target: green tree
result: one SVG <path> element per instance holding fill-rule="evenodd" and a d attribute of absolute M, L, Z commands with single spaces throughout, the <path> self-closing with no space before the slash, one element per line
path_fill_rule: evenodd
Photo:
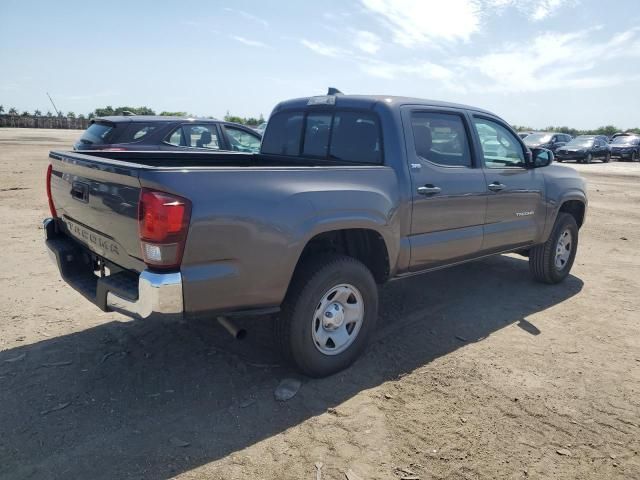
<path fill-rule="evenodd" d="M 25 112 L 24 110 L 21 114 L 21 116 L 26 117 L 30 116 L 30 113 L 29 112 L 25 110 Z"/>
<path fill-rule="evenodd" d="M 57 113 L 57 117 L 62 118 L 64 117 L 64 115 L 62 111 L 58 111 Z"/>
<path fill-rule="evenodd" d="M 0 114 L 3 114 L 5 112 L 4 107 L 4 106 L 0 104 Z"/>
<path fill-rule="evenodd" d="M 34 116 L 38 117 L 42 115 L 41 111 L 37 109 L 34 112 Z"/>
<path fill-rule="evenodd" d="M 158 115 L 163 116 L 169 116 L 184 117 L 189 116 L 187 113 L 187 112 L 180 111 L 174 112 L 167 111 L 163 111 Z"/>
<path fill-rule="evenodd" d="M 15 107 L 11 107 L 8 112 L 9 115 L 17 115 L 18 113 L 17 109 Z"/>
<path fill-rule="evenodd" d="M 48 117 L 52 117 L 53 115 L 51 111 L 47 111 L 46 116 Z"/>
<path fill-rule="evenodd" d="M 75 119 L 76 118 L 76 114 L 72 111 L 69 111 L 66 116 L 67 116 L 67 118 Z"/>
<path fill-rule="evenodd" d="M 85 119 L 85 115 L 83 114 L 79 114 L 78 117 L 78 119 Z"/>

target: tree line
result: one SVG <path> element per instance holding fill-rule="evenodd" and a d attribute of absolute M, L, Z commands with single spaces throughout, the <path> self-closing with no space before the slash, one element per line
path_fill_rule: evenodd
<path fill-rule="evenodd" d="M 126 115 L 149 115 L 172 116 L 184 117 L 193 115 L 183 111 L 163 111 L 158 113 L 153 109 L 146 106 L 136 107 L 127 106 L 115 107 L 109 106 L 98 108 L 86 115 L 82 114 L 77 115 L 72 111 L 65 113 L 59 111 L 55 116 L 50 110 L 43 115 L 39 109 L 32 112 L 24 111 L 20 112 L 14 107 L 10 107 L 5 111 L 4 105 L 0 104 L 0 114 L 7 114 L 11 116 L 57 117 L 61 118 L 80 119 L 91 119 L 96 117 Z M 511 126 L 517 131 L 550 131 L 569 134 L 573 136 L 584 135 L 603 135 L 610 136 L 623 130 L 615 126 L 611 125 L 602 126 L 595 129 L 578 129 L 565 126 L 548 126 L 543 129 L 535 129 L 527 126 L 517 125 Z M 224 117 L 225 121 L 238 123 L 251 126 L 256 126 L 266 121 L 261 113 L 258 117 L 243 117 L 232 115 L 228 110 Z M 640 134 L 640 127 L 626 129 L 625 131 Z M 205 118 L 215 118 L 209 116 Z"/>
<path fill-rule="evenodd" d="M 4 105 L 0 104 L 0 114 L 6 114 L 11 116 L 36 117 L 52 117 L 76 119 L 91 119 L 96 117 L 130 115 L 152 115 L 186 117 L 195 116 L 183 111 L 162 111 L 158 113 L 153 109 L 147 106 L 133 107 L 129 106 L 113 107 L 109 105 L 101 108 L 97 108 L 93 111 L 87 114 L 77 114 L 73 111 L 65 112 L 59 111 L 54 115 L 50 110 L 44 114 L 38 109 L 31 112 L 25 110 L 21 112 L 13 106 L 5 110 Z M 256 126 L 265 121 L 262 113 L 258 118 L 252 117 L 242 117 L 230 114 L 228 110 L 223 120 L 252 126 Z M 213 119 L 215 117 L 209 116 L 205 118 Z"/>

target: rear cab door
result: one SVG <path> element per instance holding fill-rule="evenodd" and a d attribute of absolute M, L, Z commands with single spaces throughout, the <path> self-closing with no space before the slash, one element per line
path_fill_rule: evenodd
<path fill-rule="evenodd" d="M 546 219 L 545 188 L 544 176 L 540 169 L 530 169 L 525 163 L 527 148 L 519 137 L 500 119 L 484 114 L 470 113 L 470 122 L 473 126 L 475 146 L 479 156 L 487 183 L 488 197 L 482 252 L 487 253 L 507 250 L 514 247 L 528 245 L 536 242 L 541 238 Z"/>
<path fill-rule="evenodd" d="M 411 181 L 411 193 L 413 206 L 410 236 L 411 253 L 410 270 L 416 271 L 430 268 L 475 256 L 482 248 L 483 232 L 487 203 L 487 186 L 483 170 L 473 149 L 471 126 L 464 110 L 448 108 L 406 105 L 401 110 Z"/>

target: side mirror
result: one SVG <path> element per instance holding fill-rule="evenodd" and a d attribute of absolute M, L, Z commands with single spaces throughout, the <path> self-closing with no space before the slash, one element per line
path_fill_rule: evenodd
<path fill-rule="evenodd" d="M 552 151 L 547 149 L 541 148 L 535 148 L 531 150 L 531 157 L 530 168 L 538 168 L 547 166 L 551 164 L 554 159 L 554 155 Z"/>

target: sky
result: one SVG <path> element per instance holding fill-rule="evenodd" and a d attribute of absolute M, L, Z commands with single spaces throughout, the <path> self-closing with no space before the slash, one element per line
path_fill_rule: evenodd
<path fill-rule="evenodd" d="M 0 0 L 0 104 L 20 110 L 52 110 L 45 92 L 49 92 L 60 110 L 86 114 L 102 106 L 148 106 L 158 111 L 185 111 L 195 115 L 223 117 L 227 111 L 239 116 L 267 116 L 279 101 L 296 97 L 324 94 L 330 85 L 346 93 L 400 95 L 463 103 L 491 110 L 513 124 L 542 128 L 551 124 L 591 129 L 609 123 L 621 128 L 640 127 L 640 3 L 635 0 L 419 0 L 214 1 L 112 0 L 108 2 Z"/>

